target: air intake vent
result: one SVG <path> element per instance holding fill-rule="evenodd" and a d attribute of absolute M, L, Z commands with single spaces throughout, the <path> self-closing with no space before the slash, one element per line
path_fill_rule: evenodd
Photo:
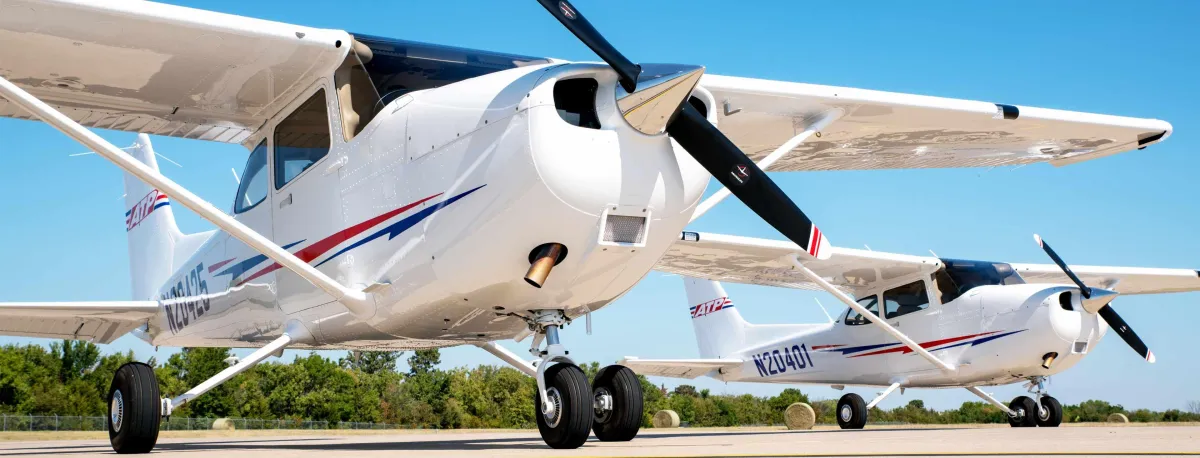
<path fill-rule="evenodd" d="M 627 216 L 608 214 L 605 220 L 603 238 L 605 242 L 636 244 L 641 244 L 644 238 L 646 217 L 636 216 Z"/>
<path fill-rule="evenodd" d="M 1073 346 L 1072 353 L 1081 354 L 1087 352 L 1088 342 L 1086 341 L 1076 341 Z"/>

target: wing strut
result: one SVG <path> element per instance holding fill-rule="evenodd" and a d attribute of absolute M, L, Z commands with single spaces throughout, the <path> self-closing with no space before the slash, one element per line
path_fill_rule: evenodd
<path fill-rule="evenodd" d="M 289 252 L 158 172 L 153 170 L 120 149 L 4 78 L 0 76 L 0 94 L 126 171 L 162 192 L 270 259 L 293 271 L 330 295 L 347 307 L 356 317 L 365 318 L 375 315 L 375 304 L 373 298 L 365 292 L 351 289 L 339 283 Z"/>
<path fill-rule="evenodd" d="M 797 270 L 812 282 L 831 294 L 873 323 L 881 327 L 884 331 L 893 336 L 912 350 L 946 372 L 954 372 L 955 368 L 933 355 L 920 345 L 878 316 L 859 304 L 851 297 L 809 269 L 799 261 L 798 256 L 794 254 L 788 257 Z"/>
<path fill-rule="evenodd" d="M 844 115 L 844 109 L 836 108 L 823 113 L 806 129 L 784 143 L 771 153 L 755 164 L 764 171 L 781 158 L 804 142 L 811 136 L 827 127 L 832 123 Z M 693 222 L 731 194 L 729 187 L 723 187 L 698 205 L 689 222 Z"/>

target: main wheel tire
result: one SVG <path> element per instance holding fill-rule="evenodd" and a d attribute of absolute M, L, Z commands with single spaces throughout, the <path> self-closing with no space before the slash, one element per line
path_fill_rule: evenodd
<path fill-rule="evenodd" d="M 132 362 L 120 367 L 115 373 L 108 396 L 108 403 L 110 410 L 107 422 L 111 444 L 115 452 L 122 454 L 150 452 L 156 444 L 161 418 L 161 401 L 158 383 L 152 368 L 144 363 Z"/>
<path fill-rule="evenodd" d="M 839 426 L 843 429 L 863 429 L 867 421 L 867 411 L 866 404 L 860 396 L 854 393 L 848 393 L 839 399 L 837 406 L 836 414 Z"/>
<path fill-rule="evenodd" d="M 1037 426 L 1042 427 L 1057 427 L 1061 424 L 1063 416 L 1062 406 L 1057 399 L 1047 395 L 1040 398 L 1041 408 L 1038 413 L 1037 418 Z"/>
<path fill-rule="evenodd" d="M 539 431 L 546 444 L 555 449 L 574 449 L 585 443 L 589 435 L 594 416 L 592 391 L 585 375 L 577 365 L 565 363 L 558 363 L 547 368 L 544 374 L 548 393 L 551 401 L 555 406 L 555 413 L 549 417 L 541 411 L 541 398 L 535 391 L 535 416 Z"/>
<path fill-rule="evenodd" d="M 605 394 L 612 398 L 612 410 L 606 411 L 595 410 L 592 428 L 595 435 L 600 441 L 630 441 L 637 435 L 643 420 L 643 391 L 639 380 L 632 370 L 620 365 L 610 365 L 601 369 L 595 377 L 592 389 L 594 400 Z"/>
<path fill-rule="evenodd" d="M 1016 412 L 1017 416 L 1009 416 L 1009 422 L 1011 427 L 1033 427 L 1037 426 L 1037 405 L 1034 400 L 1026 396 L 1017 396 L 1010 404 L 1010 409 Z"/>

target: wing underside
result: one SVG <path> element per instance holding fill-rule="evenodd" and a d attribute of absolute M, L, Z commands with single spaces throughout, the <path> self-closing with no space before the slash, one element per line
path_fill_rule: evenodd
<path fill-rule="evenodd" d="M 1093 266 L 1070 266 L 1072 270 L 1088 285 L 1113 290 L 1126 295 L 1200 291 L 1200 271 L 1189 269 L 1150 268 Z M 1011 264 L 1027 283 L 1046 283 L 1071 284 L 1072 282 L 1057 265 L 1046 264 Z"/>
<path fill-rule="evenodd" d="M 789 242 L 719 234 L 688 232 L 682 240 L 677 240 L 655 266 L 655 270 L 709 280 L 813 290 L 821 290 L 818 286 L 810 282 L 796 270 L 787 257 L 803 250 L 796 244 Z M 831 253 L 830 259 L 805 261 L 805 266 L 843 290 L 852 293 L 857 289 L 893 279 L 936 270 L 941 264 L 937 258 L 896 254 L 836 247 L 830 247 Z"/>
<path fill-rule="evenodd" d="M 143 1 L 6 0 L 0 3 L 0 75 L 86 126 L 240 144 L 292 99 L 337 66 L 352 40 L 345 31 L 318 29 Z M 29 119 L 32 115 L 0 97 L 0 116 Z"/>
<path fill-rule="evenodd" d="M 6 303 L 0 303 L 0 335 L 45 338 L 89 340 L 96 343 L 107 344 L 147 322 L 158 311 L 158 303 L 153 301 L 132 301 L 128 302 Z"/>
<path fill-rule="evenodd" d="M 757 161 L 824 116 L 841 113 L 832 124 L 788 153 L 767 170 L 781 171 L 988 167 L 1047 162 L 1058 166 L 1146 147 L 1168 137 L 1173 127 L 1164 121 L 896 93 L 705 74 L 700 84 L 714 96 L 720 129 Z"/>

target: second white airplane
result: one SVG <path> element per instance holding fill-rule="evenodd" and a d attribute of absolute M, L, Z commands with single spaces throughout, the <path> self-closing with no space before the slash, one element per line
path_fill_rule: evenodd
<path fill-rule="evenodd" d="M 868 403 L 859 394 L 847 393 L 837 403 L 836 419 L 843 429 L 863 429 L 869 410 L 897 389 L 963 387 L 1006 412 L 1013 427 L 1058 426 L 1064 417 L 1061 404 L 1044 389 L 1048 377 L 1075 366 L 1111 328 L 1147 361 L 1154 363 L 1154 355 L 1109 304 L 1120 294 L 1146 294 L 1200 290 L 1200 270 L 1080 266 L 1073 272 L 1039 236 L 1035 239 L 1057 265 L 1019 264 L 920 257 L 834 247 L 830 259 L 804 263 L 811 271 L 802 270 L 787 254 L 795 250 L 786 242 L 687 231 L 656 269 L 683 275 L 701 359 L 641 359 L 629 357 L 619 362 L 640 374 L 684 378 L 708 376 L 724 381 L 825 384 L 841 389 L 848 385 L 888 387 Z M 805 289 L 829 289 L 850 308 L 828 323 L 760 325 L 747 323 L 717 280 Z M 1025 382 L 1032 396 L 1018 396 L 1006 405 L 978 388 Z"/>

